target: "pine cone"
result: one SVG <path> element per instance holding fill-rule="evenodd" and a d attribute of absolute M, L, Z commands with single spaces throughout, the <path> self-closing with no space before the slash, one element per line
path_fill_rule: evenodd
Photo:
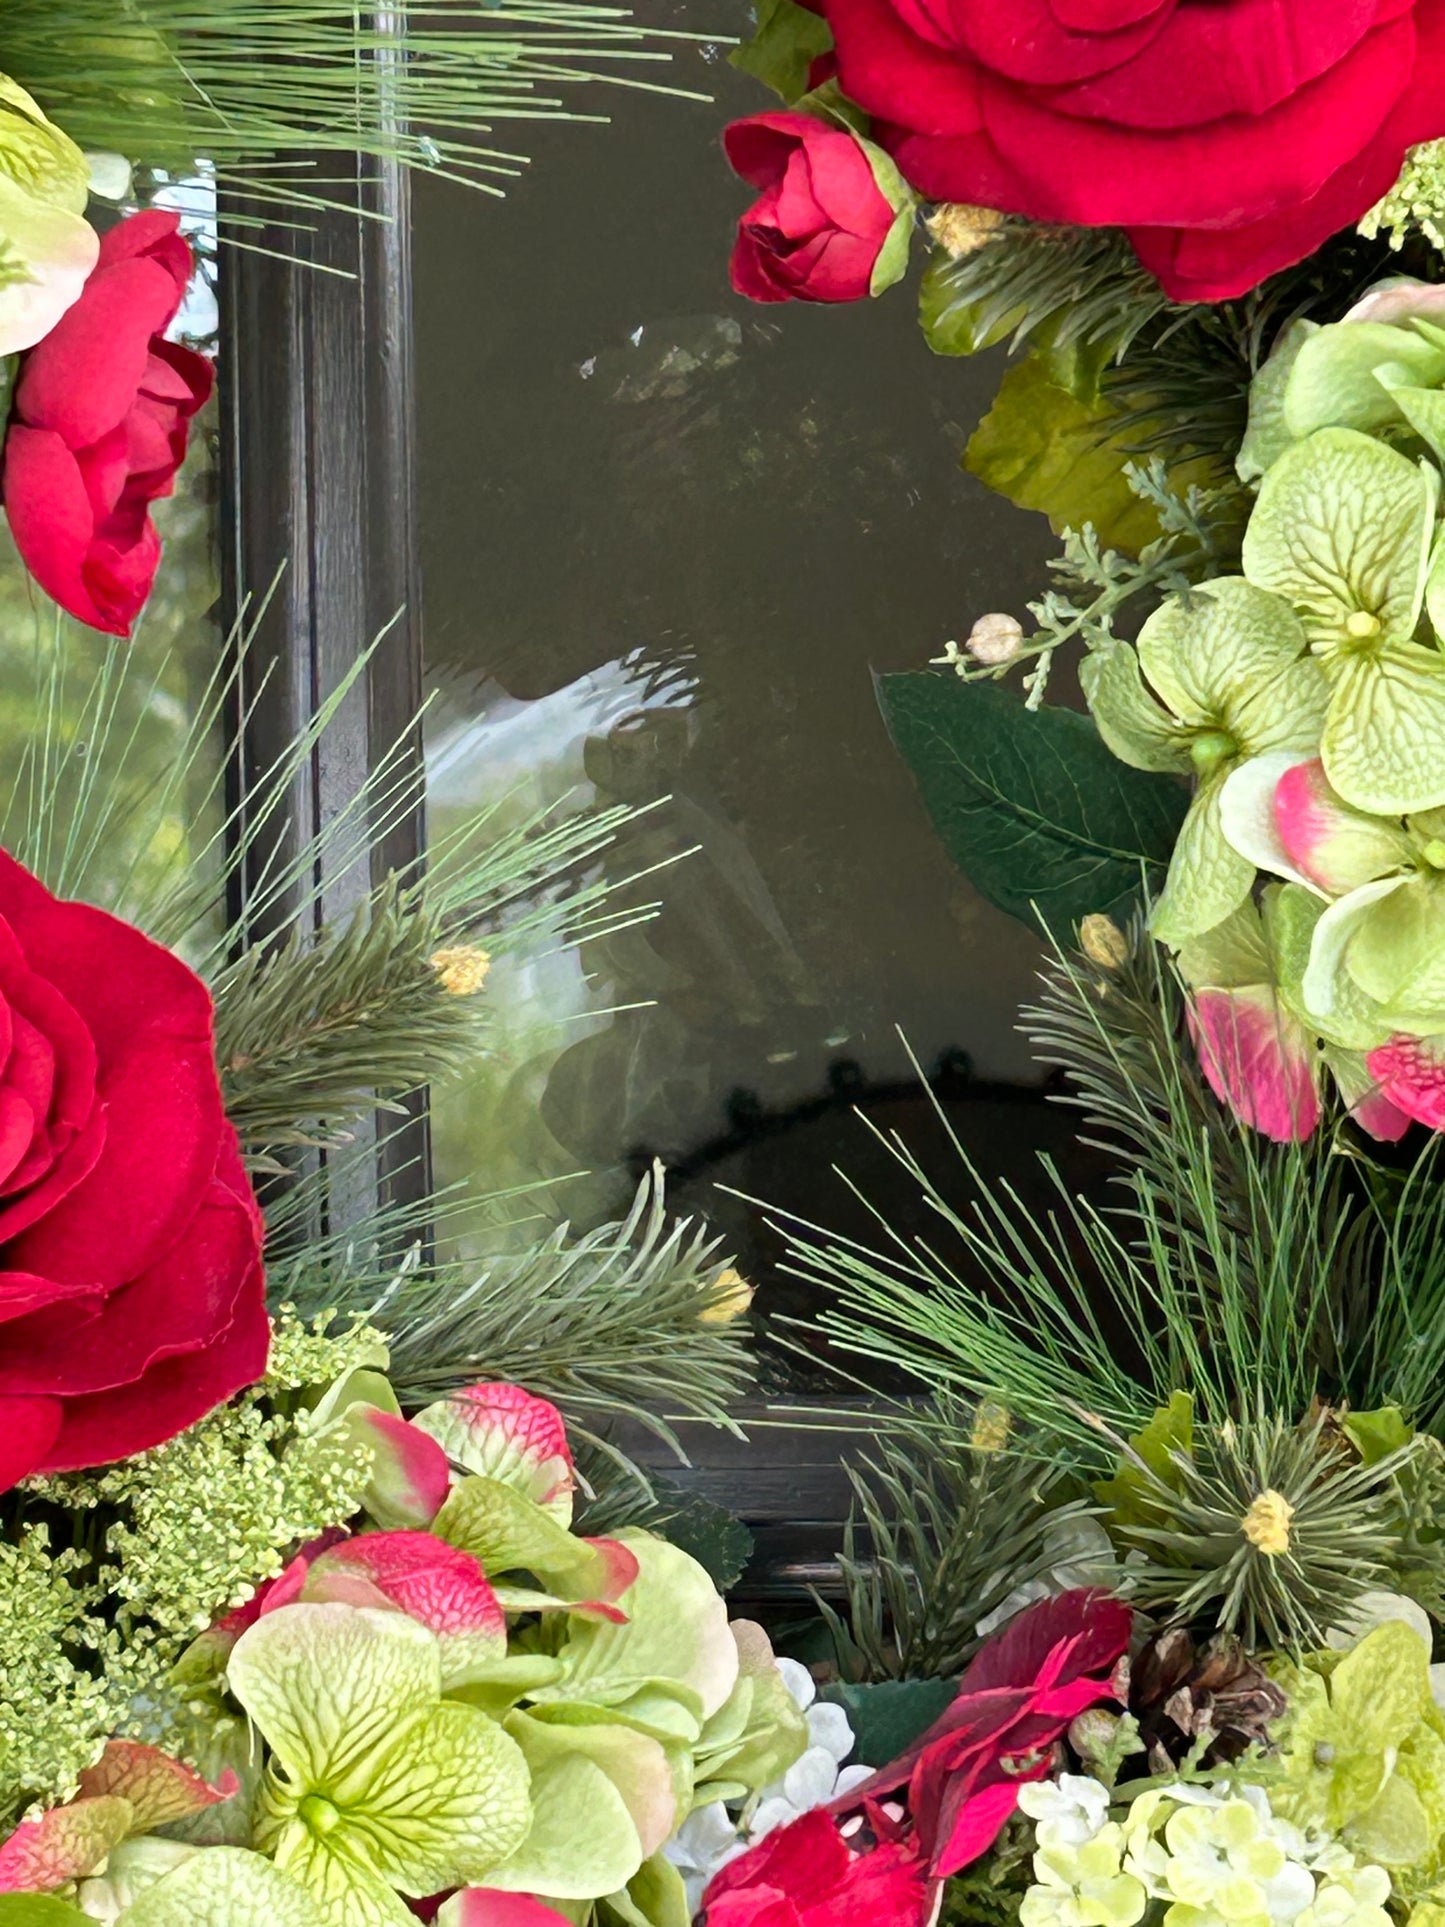
<path fill-rule="evenodd" d="M 1212 1765 L 1235 1760 L 1252 1744 L 1269 1745 L 1269 1728 L 1286 1712 L 1286 1696 L 1236 1640 L 1221 1636 L 1200 1649 L 1182 1628 L 1160 1632 L 1145 1645 L 1131 1668 L 1130 1705 L 1147 1748 L 1151 1771 L 1164 1773 L 1179 1762 L 1202 1737 L 1211 1736 L 1201 1764 Z"/>

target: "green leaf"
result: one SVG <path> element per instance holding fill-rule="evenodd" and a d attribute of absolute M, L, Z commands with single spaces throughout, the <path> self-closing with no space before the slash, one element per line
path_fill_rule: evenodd
<path fill-rule="evenodd" d="M 941 247 L 934 250 L 920 282 L 920 326 L 930 349 L 940 356 L 968 356 L 1004 341 L 1024 314 L 1022 309 L 1015 309 L 1001 316 L 968 298 L 960 298 L 955 283 L 956 262 L 951 254 Z"/>
<path fill-rule="evenodd" d="M 1050 928 L 1062 932 L 1090 912 L 1123 913 L 1138 896 L 1145 874 L 1166 866 L 1188 806 L 1188 791 L 1173 778 L 1130 769 L 1112 754 L 1089 719 L 1066 709 L 1027 710 L 1017 696 L 996 686 L 926 672 L 879 677 L 877 687 L 884 718 L 896 746 L 913 773 L 934 826 L 957 865 L 987 900 L 1031 925 L 1039 915 Z"/>
<path fill-rule="evenodd" d="M 869 1684 L 834 1683 L 820 1689 L 819 1700 L 842 1706 L 856 1737 L 849 1763 L 881 1767 L 897 1757 L 949 1707 L 957 1693 L 957 1680 L 914 1679 L 885 1681 Z"/>
<path fill-rule="evenodd" d="M 1129 455 L 1109 439 L 1114 413 L 1105 403 L 1088 404 L 1054 380 L 1047 360 L 1035 352 L 1013 367 L 1003 379 L 993 404 L 968 443 L 963 465 L 988 485 L 1020 506 L 1047 514 L 1056 532 L 1092 523 L 1102 544 L 1135 555 L 1161 532 L 1155 509 L 1131 490 L 1123 470 Z"/>
<path fill-rule="evenodd" d="M 791 0 L 759 0 L 756 9 L 757 28 L 751 39 L 734 49 L 728 58 L 733 66 L 763 82 L 791 106 L 809 91 L 809 71 L 814 60 L 832 47 L 832 35 L 824 18 Z"/>
<path fill-rule="evenodd" d="M 0 1898 L 0 1927 L 72 1927 L 88 1918 L 66 1903 L 47 1895 L 23 1894 L 2 1894 Z M 246 1927 L 245 1923 L 238 1923 L 236 1927 Z"/>
<path fill-rule="evenodd" d="M 705 1569 L 718 1591 L 726 1594 L 737 1584 L 753 1552 L 753 1537 L 745 1525 L 725 1508 L 699 1495 L 685 1496 L 666 1479 L 654 1479 L 654 1491 L 667 1512 L 661 1529 L 669 1542 L 689 1554 Z"/>
<path fill-rule="evenodd" d="M 1156 1409 L 1148 1425 L 1128 1442 L 1155 1479 L 1177 1490 L 1181 1477 L 1174 1463 L 1174 1454 L 1191 1455 L 1193 1443 L 1193 1401 L 1188 1393 L 1172 1391 L 1167 1405 Z M 1114 1478 L 1096 1485 L 1095 1493 L 1100 1502 L 1110 1507 L 1115 1523 L 1130 1525 L 1153 1525 L 1162 1517 L 1158 1503 L 1150 1497 L 1150 1481 L 1130 1460 L 1124 1460 Z"/>
<path fill-rule="evenodd" d="M 1413 1437 L 1415 1430 L 1397 1407 L 1389 1406 L 1374 1411 L 1346 1412 L 1341 1419 L 1342 1428 L 1354 1444 L 1367 1465 L 1373 1465 L 1405 1447 Z"/>

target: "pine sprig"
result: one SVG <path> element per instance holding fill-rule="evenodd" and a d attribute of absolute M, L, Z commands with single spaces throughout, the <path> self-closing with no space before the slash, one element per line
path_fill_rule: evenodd
<path fill-rule="evenodd" d="M 1114 229 L 1055 227 L 1012 218 L 988 232 L 985 242 L 954 258 L 940 249 L 930 267 L 924 312 L 931 334 L 944 335 L 965 312 L 974 347 L 1008 338 L 1014 350 L 1032 337 L 1056 348 L 1099 348 L 1120 355 L 1172 305 L 1139 263 L 1123 234 Z"/>
<path fill-rule="evenodd" d="M 416 1408 L 478 1378 L 510 1378 L 557 1402 L 577 1430 L 628 1470 L 632 1463 L 609 1436 L 612 1422 L 631 1419 L 686 1457 L 669 1420 L 680 1414 L 730 1426 L 726 1411 L 751 1381 L 745 1321 L 738 1318 L 738 1282 L 713 1235 L 693 1219 L 670 1219 L 659 1168 L 640 1187 L 627 1218 L 579 1235 L 563 1224 L 526 1251 L 483 1264 L 427 1263 L 416 1245 L 399 1266 L 394 1255 L 407 1226 L 393 1216 L 331 1245 L 315 1244 L 273 1286 L 306 1315 L 328 1308 L 365 1317 L 386 1332 L 391 1350 L 390 1377 L 403 1403 Z"/>
<path fill-rule="evenodd" d="M 1054 1561 L 1046 1539 L 1092 1511 L 1082 1500 L 1063 1503 L 1059 1476 L 991 1441 L 979 1444 L 980 1424 L 1007 1426 L 1005 1417 L 983 1406 L 975 1416 L 946 1396 L 930 1410 L 900 1413 L 882 1426 L 873 1452 L 846 1466 L 854 1497 L 839 1561 L 847 1591 L 848 1632 L 872 1678 L 948 1678 L 958 1673 L 981 1642 L 977 1624 L 1018 1586 L 1035 1579 Z"/>
<path fill-rule="evenodd" d="M 845 1350 L 912 1370 L 925 1385 L 964 1398 L 998 1398 L 1059 1463 L 1107 1464 L 1098 1426 L 1128 1438 L 1179 1388 L 1192 1393 L 1201 1423 L 1215 1428 L 1272 1414 L 1295 1421 L 1319 1402 L 1365 1409 L 1394 1404 L 1432 1418 L 1441 1411 L 1438 1374 L 1445 1365 L 1445 1261 L 1437 1255 L 1442 1209 L 1420 1172 L 1407 1182 L 1408 1205 L 1358 1157 L 1338 1157 L 1327 1134 L 1306 1145 L 1271 1146 L 1239 1129 L 1203 1089 L 1175 995 L 1147 978 L 1060 960 L 1034 1027 L 1047 1058 L 1066 1069 L 1098 1140 L 1123 1153 L 1116 1198 L 1101 1207 L 1071 1194 L 1046 1158 L 1055 1203 L 1043 1213 L 1028 1209 L 1009 1185 L 985 1183 L 938 1110 L 962 1166 L 958 1188 L 940 1186 L 896 1133 L 882 1139 L 935 1215 L 944 1243 L 902 1237 L 876 1212 L 884 1238 L 876 1247 L 834 1240 L 816 1226 L 789 1226 L 788 1269 L 832 1295 L 821 1328 Z"/>
<path fill-rule="evenodd" d="M 371 1109 L 399 1108 L 400 1096 L 462 1067 L 482 1044 L 484 1002 L 473 995 L 450 993 L 433 958 L 443 947 L 440 919 L 416 893 L 400 893 L 392 882 L 338 930 L 323 930 L 315 939 L 296 933 L 279 949 L 253 948 L 221 973 L 215 982 L 217 1051 L 226 1109 L 245 1149 L 255 1154 L 283 1146 L 335 1144 L 340 1128 Z"/>

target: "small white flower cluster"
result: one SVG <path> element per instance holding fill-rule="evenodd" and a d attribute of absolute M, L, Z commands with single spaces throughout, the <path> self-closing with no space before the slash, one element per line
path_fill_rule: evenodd
<path fill-rule="evenodd" d="M 1026 1784 L 1019 1792 L 1019 1807 L 1036 1822 L 1035 1879 L 1021 1905 L 1021 1927 L 1136 1927 L 1154 1902 L 1164 1902 L 1163 1927 L 1389 1927 L 1390 1878 L 1384 1868 L 1358 1860 L 1336 1840 L 1314 1837 L 1273 1814 L 1263 1787 L 1175 1785 L 1153 1788 L 1136 1797 L 1121 1820 L 1110 1820 L 1108 1789 L 1092 1778 L 1064 1775 L 1060 1780 Z"/>
<path fill-rule="evenodd" d="M 766 1786 L 736 1818 L 721 1801 L 694 1810 L 662 1851 L 682 1874 L 691 1912 L 697 1913 L 703 1892 L 714 1873 L 771 1832 L 842 1796 L 872 1776 L 871 1766 L 844 1766 L 856 1739 L 842 1707 L 816 1701 L 816 1685 L 806 1667 L 788 1658 L 777 1658 L 776 1665 L 795 1704 L 805 1713 L 809 1745 L 778 1781 Z"/>

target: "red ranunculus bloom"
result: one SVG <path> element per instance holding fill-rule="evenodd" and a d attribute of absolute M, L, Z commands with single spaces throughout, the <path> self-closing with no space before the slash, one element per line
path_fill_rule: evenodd
<path fill-rule="evenodd" d="M 203 984 L 180 959 L 117 918 L 88 905 L 57 899 L 17 862 L 0 851 L 0 1490 L 31 1473 L 95 1466 L 147 1449 L 171 1437 L 263 1373 L 269 1344 L 261 1254 L 262 1222 L 221 1099 L 215 1060 L 211 1001 Z"/>
<path fill-rule="evenodd" d="M 191 278 L 192 257 L 174 212 L 152 211 L 132 216 L 103 237 L 96 267 L 75 304 L 21 363 L 4 450 L 3 501 L 14 539 L 26 566 L 47 593 L 70 614 L 99 630 L 127 636 L 148 595 L 160 560 L 160 543 L 149 509 L 154 500 L 169 494 L 186 449 L 190 420 L 212 392 L 213 370 L 207 358 L 164 339 Z"/>
<path fill-rule="evenodd" d="M 880 188 L 865 147 L 850 131 L 806 113 L 781 111 L 758 114 L 731 124 L 724 132 L 725 153 L 737 174 L 764 192 L 741 219 L 731 264 L 732 285 L 738 293 L 762 303 L 794 299 L 838 303 L 865 298 L 873 291 L 874 272 L 899 212 Z"/>
<path fill-rule="evenodd" d="M 721 1868 L 704 1893 L 702 1919 L 707 1927 L 854 1927 L 924 1927 L 932 1912 L 932 1884 L 917 1853 L 894 1842 L 882 1842 L 863 1852 L 853 1851 L 827 1813 L 815 1809 L 787 1826 L 774 1830 L 749 1852 Z"/>
<path fill-rule="evenodd" d="M 1050 222 L 1126 226 L 1142 260 L 1175 298 L 1211 300 L 1239 294 L 1357 220 L 1392 185 L 1408 145 L 1445 133 L 1445 7 L 1437 0 L 812 0 L 833 27 L 843 91 L 874 117 L 874 132 L 915 188 L 938 200 L 981 204 Z"/>
<path fill-rule="evenodd" d="M 704 1927 L 839 1927 L 856 1922 L 885 1927 L 919 1927 L 930 1918 L 938 1884 L 987 1852 L 1016 1808 L 1018 1787 L 1051 1771 L 1054 1745 L 1077 1714 L 1113 1695 L 1111 1672 L 1128 1647 L 1130 1609 L 1104 1592 L 1075 1590 L 1026 1609 L 982 1649 L 960 1679 L 957 1695 L 943 1715 L 894 1761 L 833 1803 L 767 1835 L 757 1846 L 727 1864 L 708 1885 L 703 1902 Z"/>

